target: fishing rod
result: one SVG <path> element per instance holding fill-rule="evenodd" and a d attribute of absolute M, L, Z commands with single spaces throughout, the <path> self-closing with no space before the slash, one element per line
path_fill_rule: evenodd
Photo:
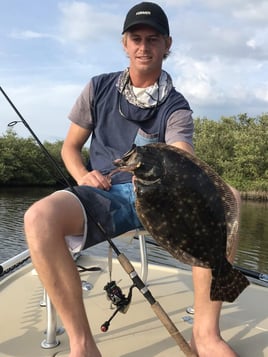
<path fill-rule="evenodd" d="M 235 268 L 241 272 L 245 275 L 249 277 L 257 280 L 264 283 L 268 284 L 268 274 L 263 273 L 254 271 L 235 265 L 234 264 L 234 268 Z"/>
<path fill-rule="evenodd" d="M 233 267 L 238 270 L 246 276 L 250 278 L 252 278 L 259 281 L 261 283 L 263 283 L 263 285 L 267 286 L 268 282 L 268 274 L 263 273 L 256 271 L 251 270 L 234 264 Z M 156 247 L 161 247 L 156 241 L 152 240 L 147 240 L 146 243 L 152 245 Z M 139 238 L 135 236 L 134 239 L 138 239 Z"/>
<path fill-rule="evenodd" d="M 89 217 L 99 229 L 114 251 L 120 264 L 129 276 L 133 283 L 139 290 L 151 306 L 152 309 L 172 337 L 176 342 L 186 357 L 194 357 L 197 355 L 191 351 L 190 346 L 179 331 L 162 307 L 155 299 L 147 287 L 141 279 L 128 259 L 124 254 L 120 252 L 101 224 L 101 223 L 96 220 L 89 211 L 86 205 L 84 207 Z M 12 102 L 1 86 L 0 85 L 0 90 L 9 103 L 21 120 L 19 121 L 13 121 L 7 125 L 12 127 L 21 121 L 29 131 L 47 157 L 57 169 L 58 172 L 75 195 L 80 199 L 79 194 L 60 168 L 58 164 L 41 142 L 37 136 Z"/>
<path fill-rule="evenodd" d="M 0 90 L 13 109 L 19 117 L 22 120 L 18 121 L 13 121 L 8 124 L 9 127 L 12 127 L 21 122 L 28 130 L 41 148 L 43 152 L 46 156 L 52 163 L 69 188 L 74 192 L 73 187 L 65 175 L 56 161 L 43 144 L 24 118 L 15 106 L 11 100 L 5 92 L 1 86 L 0 85 Z"/>

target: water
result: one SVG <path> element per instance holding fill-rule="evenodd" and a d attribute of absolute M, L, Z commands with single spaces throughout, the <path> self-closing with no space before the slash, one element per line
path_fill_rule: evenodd
<path fill-rule="evenodd" d="M 21 252 L 27 248 L 24 238 L 23 227 L 23 216 L 26 209 L 34 202 L 38 199 L 45 196 L 53 190 L 49 189 L 36 189 L 30 188 L 28 189 L 0 189 L 0 239 L 1 243 L 0 254 L 0 262 L 3 262 Z M 240 266 L 250 270 L 257 271 L 268 274 L 268 203 L 243 202 L 241 213 L 241 229 L 240 240 L 235 263 Z M 149 261 L 157 263 L 164 263 L 171 266 L 177 265 L 175 260 L 167 253 L 157 247 L 151 246 L 149 252 Z M 138 255 L 138 252 L 130 248 L 128 254 L 130 254 L 129 258 L 134 255 Z"/>
<path fill-rule="evenodd" d="M 252 270 L 256 270 L 268 274 L 268 203 L 261 203 L 246 201 L 248 202 L 243 202 L 241 217 L 241 230 L 237 258 L 236 257 L 237 264 Z"/>

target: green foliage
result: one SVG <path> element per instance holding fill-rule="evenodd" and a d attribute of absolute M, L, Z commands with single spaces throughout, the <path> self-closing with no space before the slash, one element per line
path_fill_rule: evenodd
<path fill-rule="evenodd" d="M 226 181 L 241 191 L 257 191 L 268 192 L 268 114 L 263 114 L 256 117 L 250 117 L 246 114 L 239 114 L 241 115 L 230 117 L 223 117 L 218 121 L 210 120 L 206 118 L 198 118 L 194 119 L 195 127 L 194 142 L 196 155 L 201 159 L 206 162 Z M 0 185 L 52 185 L 61 184 L 66 185 L 60 174 L 53 164 L 47 158 L 34 139 L 18 137 L 12 130 L 8 130 L 4 136 L 0 137 Z M 45 142 L 44 146 L 59 166 L 68 179 L 71 179 L 68 174 L 64 166 L 60 153 L 62 145 L 62 141 L 58 141 L 53 143 Z M 83 154 L 86 163 L 88 159 L 88 151 L 84 149 Z"/>
<path fill-rule="evenodd" d="M 204 118 L 203 119 L 197 118 L 195 121 L 195 133 L 194 137 L 195 149 L 197 156 L 209 164 L 220 175 L 228 182 L 240 190 L 268 191 L 268 113 L 254 118 L 250 117 L 246 114 L 242 114 L 230 118 L 222 117 L 218 122 Z"/>
<path fill-rule="evenodd" d="M 31 139 L 26 139 L 18 138 L 17 135 L 8 129 L 7 134 L 0 138 L 0 149 L 1 153 L 0 162 L 0 182 L 6 184 L 24 184 L 30 182 L 31 177 L 35 178 L 33 184 L 40 183 L 35 181 L 37 180 L 40 181 L 44 174 L 42 170 L 40 170 L 39 163 L 40 159 L 39 157 L 39 153 L 33 140 Z"/>
<path fill-rule="evenodd" d="M 1 154 L 0 159 L 0 185 L 13 185 L 17 186 L 34 185 L 66 185 L 60 173 L 55 168 L 55 167 L 41 149 L 34 139 L 30 138 L 19 138 L 16 133 L 9 129 L 4 136 L 0 137 L 0 150 Z M 60 154 L 62 145 L 62 141 L 58 141 L 54 143 L 45 142 L 44 146 L 49 153 L 58 165 L 60 169 L 69 180 L 72 180 L 66 170 Z M 83 153 L 86 161 L 87 158 L 86 149 Z"/>

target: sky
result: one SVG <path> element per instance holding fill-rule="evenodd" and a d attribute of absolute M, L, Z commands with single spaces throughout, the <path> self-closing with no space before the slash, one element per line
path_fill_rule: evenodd
<path fill-rule="evenodd" d="M 10 98 L 18 110 L 41 141 L 50 141 L 63 140 L 69 127 L 68 115 L 76 99 L 91 77 L 98 74 L 122 70 L 128 66 L 128 60 L 122 48 L 121 39 L 122 28 L 127 10 L 140 1 L 110 0 L 59 1 L 55 0 L 0 0 L 0 85 Z M 223 116 L 230 116 L 246 113 L 252 117 L 268 112 L 268 0 L 162 0 L 156 1 L 168 15 L 173 42 L 169 58 L 164 61 L 163 68 L 172 76 L 174 87 L 186 97 L 193 111 L 193 118 L 199 117 L 218 120 Z M 5 134 L 9 123 L 20 118 L 0 92 L 0 136 Z M 21 122 L 12 128 L 21 136 L 26 137 L 31 136 Z"/>

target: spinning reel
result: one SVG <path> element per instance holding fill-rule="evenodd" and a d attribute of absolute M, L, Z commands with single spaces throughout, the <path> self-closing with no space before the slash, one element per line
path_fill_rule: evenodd
<path fill-rule="evenodd" d="M 110 318 L 110 319 L 104 322 L 101 327 L 101 331 L 104 332 L 108 331 L 109 326 L 111 321 L 120 310 L 121 313 L 125 313 L 127 312 L 130 305 L 131 300 L 132 296 L 132 291 L 135 286 L 136 285 L 132 285 L 129 290 L 128 296 L 126 297 L 122 292 L 122 291 L 119 286 L 117 286 L 115 281 L 110 281 L 104 286 L 104 290 L 105 290 L 107 295 L 107 299 L 110 300 L 112 304 L 116 306 L 116 310 L 115 311 Z"/>

